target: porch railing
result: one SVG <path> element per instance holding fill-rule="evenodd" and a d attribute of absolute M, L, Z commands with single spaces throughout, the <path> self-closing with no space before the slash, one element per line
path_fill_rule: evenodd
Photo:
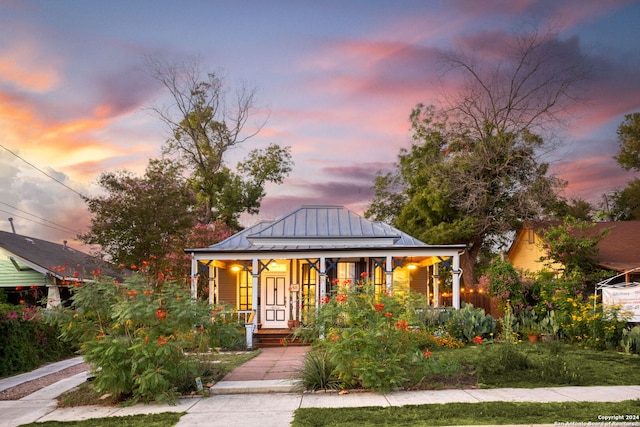
<path fill-rule="evenodd" d="M 236 323 L 239 327 L 244 325 L 246 336 L 246 342 L 247 348 L 253 348 L 253 335 L 257 329 L 257 324 L 255 324 L 255 317 L 256 315 L 255 310 L 222 310 L 214 312 L 213 321 L 220 321 L 226 323 Z"/>

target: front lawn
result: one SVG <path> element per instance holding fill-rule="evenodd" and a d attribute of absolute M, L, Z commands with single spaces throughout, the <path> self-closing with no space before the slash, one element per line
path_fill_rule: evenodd
<path fill-rule="evenodd" d="M 472 365 L 476 374 L 478 385 L 484 388 L 500 388 L 504 387 L 529 388 L 574 385 L 580 386 L 635 385 L 639 384 L 637 374 L 640 358 L 639 354 L 629 354 L 610 351 L 598 351 L 556 342 L 551 343 L 485 344 L 476 346 L 470 345 L 460 349 L 440 348 L 433 352 L 434 357 Z"/>
<path fill-rule="evenodd" d="M 602 417 L 623 416 L 615 422 L 637 425 L 640 412 L 640 400 L 630 400 L 621 402 L 606 403 L 600 402 L 561 402 L 547 403 L 513 402 L 457 403 L 385 407 L 333 408 L 303 408 L 296 410 L 291 427 L 350 426 L 366 427 L 371 426 L 417 427 L 453 425 L 505 425 L 571 423 L 605 425 Z"/>

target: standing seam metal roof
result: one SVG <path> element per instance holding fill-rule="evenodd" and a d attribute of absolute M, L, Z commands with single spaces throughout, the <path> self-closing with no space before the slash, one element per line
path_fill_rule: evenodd
<path fill-rule="evenodd" d="M 304 206 L 276 221 L 267 221 L 261 222 L 234 235 L 223 241 L 209 247 L 213 250 L 227 250 L 231 251 L 259 249 L 266 250 L 274 247 L 274 241 L 280 241 L 279 248 L 287 247 L 301 249 L 311 249 L 356 247 L 427 246 L 426 244 L 393 227 L 383 223 L 370 221 L 342 206 Z M 259 244 L 261 240 L 266 241 L 264 245 Z M 332 240 L 327 243 L 326 239 Z"/>

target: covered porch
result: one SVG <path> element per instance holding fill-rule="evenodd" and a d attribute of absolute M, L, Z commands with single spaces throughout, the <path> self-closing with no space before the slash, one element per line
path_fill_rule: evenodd
<path fill-rule="evenodd" d="M 317 308 L 325 295 L 331 295 L 339 284 L 352 283 L 365 279 L 373 285 L 375 292 L 420 292 L 437 308 L 441 289 L 441 279 L 445 270 L 451 281 L 452 306 L 460 308 L 460 256 L 465 249 L 465 245 L 428 245 L 386 224 L 370 221 L 341 206 L 305 206 L 278 220 L 261 222 L 219 243 L 206 248 L 186 249 L 192 258 L 191 289 L 193 296 L 198 295 L 199 277 L 208 277 L 209 302 L 213 304 L 227 304 L 236 308 L 239 315 L 246 317 L 248 346 L 252 346 L 249 337 L 260 328 L 269 329 L 289 328 L 289 321 L 303 323 L 311 308 Z"/>

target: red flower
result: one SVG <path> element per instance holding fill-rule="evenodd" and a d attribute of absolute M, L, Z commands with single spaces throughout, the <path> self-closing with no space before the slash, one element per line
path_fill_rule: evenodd
<path fill-rule="evenodd" d="M 427 358 L 431 357 L 432 353 L 432 352 L 427 349 L 423 353 L 423 355 Z"/>
<path fill-rule="evenodd" d="M 74 278 L 78 278 L 80 276 L 80 272 L 76 270 L 75 272 L 74 270 L 73 276 Z"/>
<path fill-rule="evenodd" d="M 161 335 L 162 336 L 159 336 L 157 340 L 157 344 L 161 346 L 167 344 L 169 340 L 168 338 Z"/>
<path fill-rule="evenodd" d="M 336 296 L 336 301 L 341 303 L 346 301 L 348 295 L 342 294 Z"/>
<path fill-rule="evenodd" d="M 475 338 L 474 336 L 473 343 L 477 345 L 482 344 L 483 340 L 482 337 L 478 336 L 476 336 Z"/>
<path fill-rule="evenodd" d="M 33 285 L 31 285 L 30 288 L 31 289 L 33 290 L 38 289 L 39 285 L 35 284 Z"/>
<path fill-rule="evenodd" d="M 395 326 L 396 328 L 402 330 L 407 330 L 408 328 L 408 324 L 406 320 L 402 319 L 395 324 Z"/>
<path fill-rule="evenodd" d="M 329 296 L 325 296 L 321 298 L 320 303 L 322 304 L 326 304 L 330 302 L 330 298 Z"/>
<path fill-rule="evenodd" d="M 156 313 L 157 317 L 157 318 L 161 320 L 166 318 L 167 314 L 165 310 L 161 309 L 158 309 Z"/>
<path fill-rule="evenodd" d="M 362 278 L 368 277 L 368 273 L 365 271 L 366 272 L 362 272 L 360 275 L 361 279 Z"/>
<path fill-rule="evenodd" d="M 137 291 L 135 290 L 130 290 L 132 291 L 128 291 L 127 293 L 129 297 L 133 297 L 137 296 Z"/>
<path fill-rule="evenodd" d="M 385 315 L 387 317 L 391 317 L 394 315 L 390 312 L 386 312 Z"/>
<path fill-rule="evenodd" d="M 97 277 L 101 276 L 102 273 L 100 269 L 97 269 L 92 271 L 92 275 L 95 277 Z"/>
<path fill-rule="evenodd" d="M 334 279 L 331 281 L 332 285 L 336 285 L 339 284 L 339 279 Z"/>
<path fill-rule="evenodd" d="M 17 292 L 18 291 L 19 291 L 23 289 L 23 286 L 18 286 L 15 288 Z"/>
<path fill-rule="evenodd" d="M 376 311 L 382 312 L 384 310 L 385 306 L 384 304 L 380 303 L 376 303 L 374 307 Z"/>

